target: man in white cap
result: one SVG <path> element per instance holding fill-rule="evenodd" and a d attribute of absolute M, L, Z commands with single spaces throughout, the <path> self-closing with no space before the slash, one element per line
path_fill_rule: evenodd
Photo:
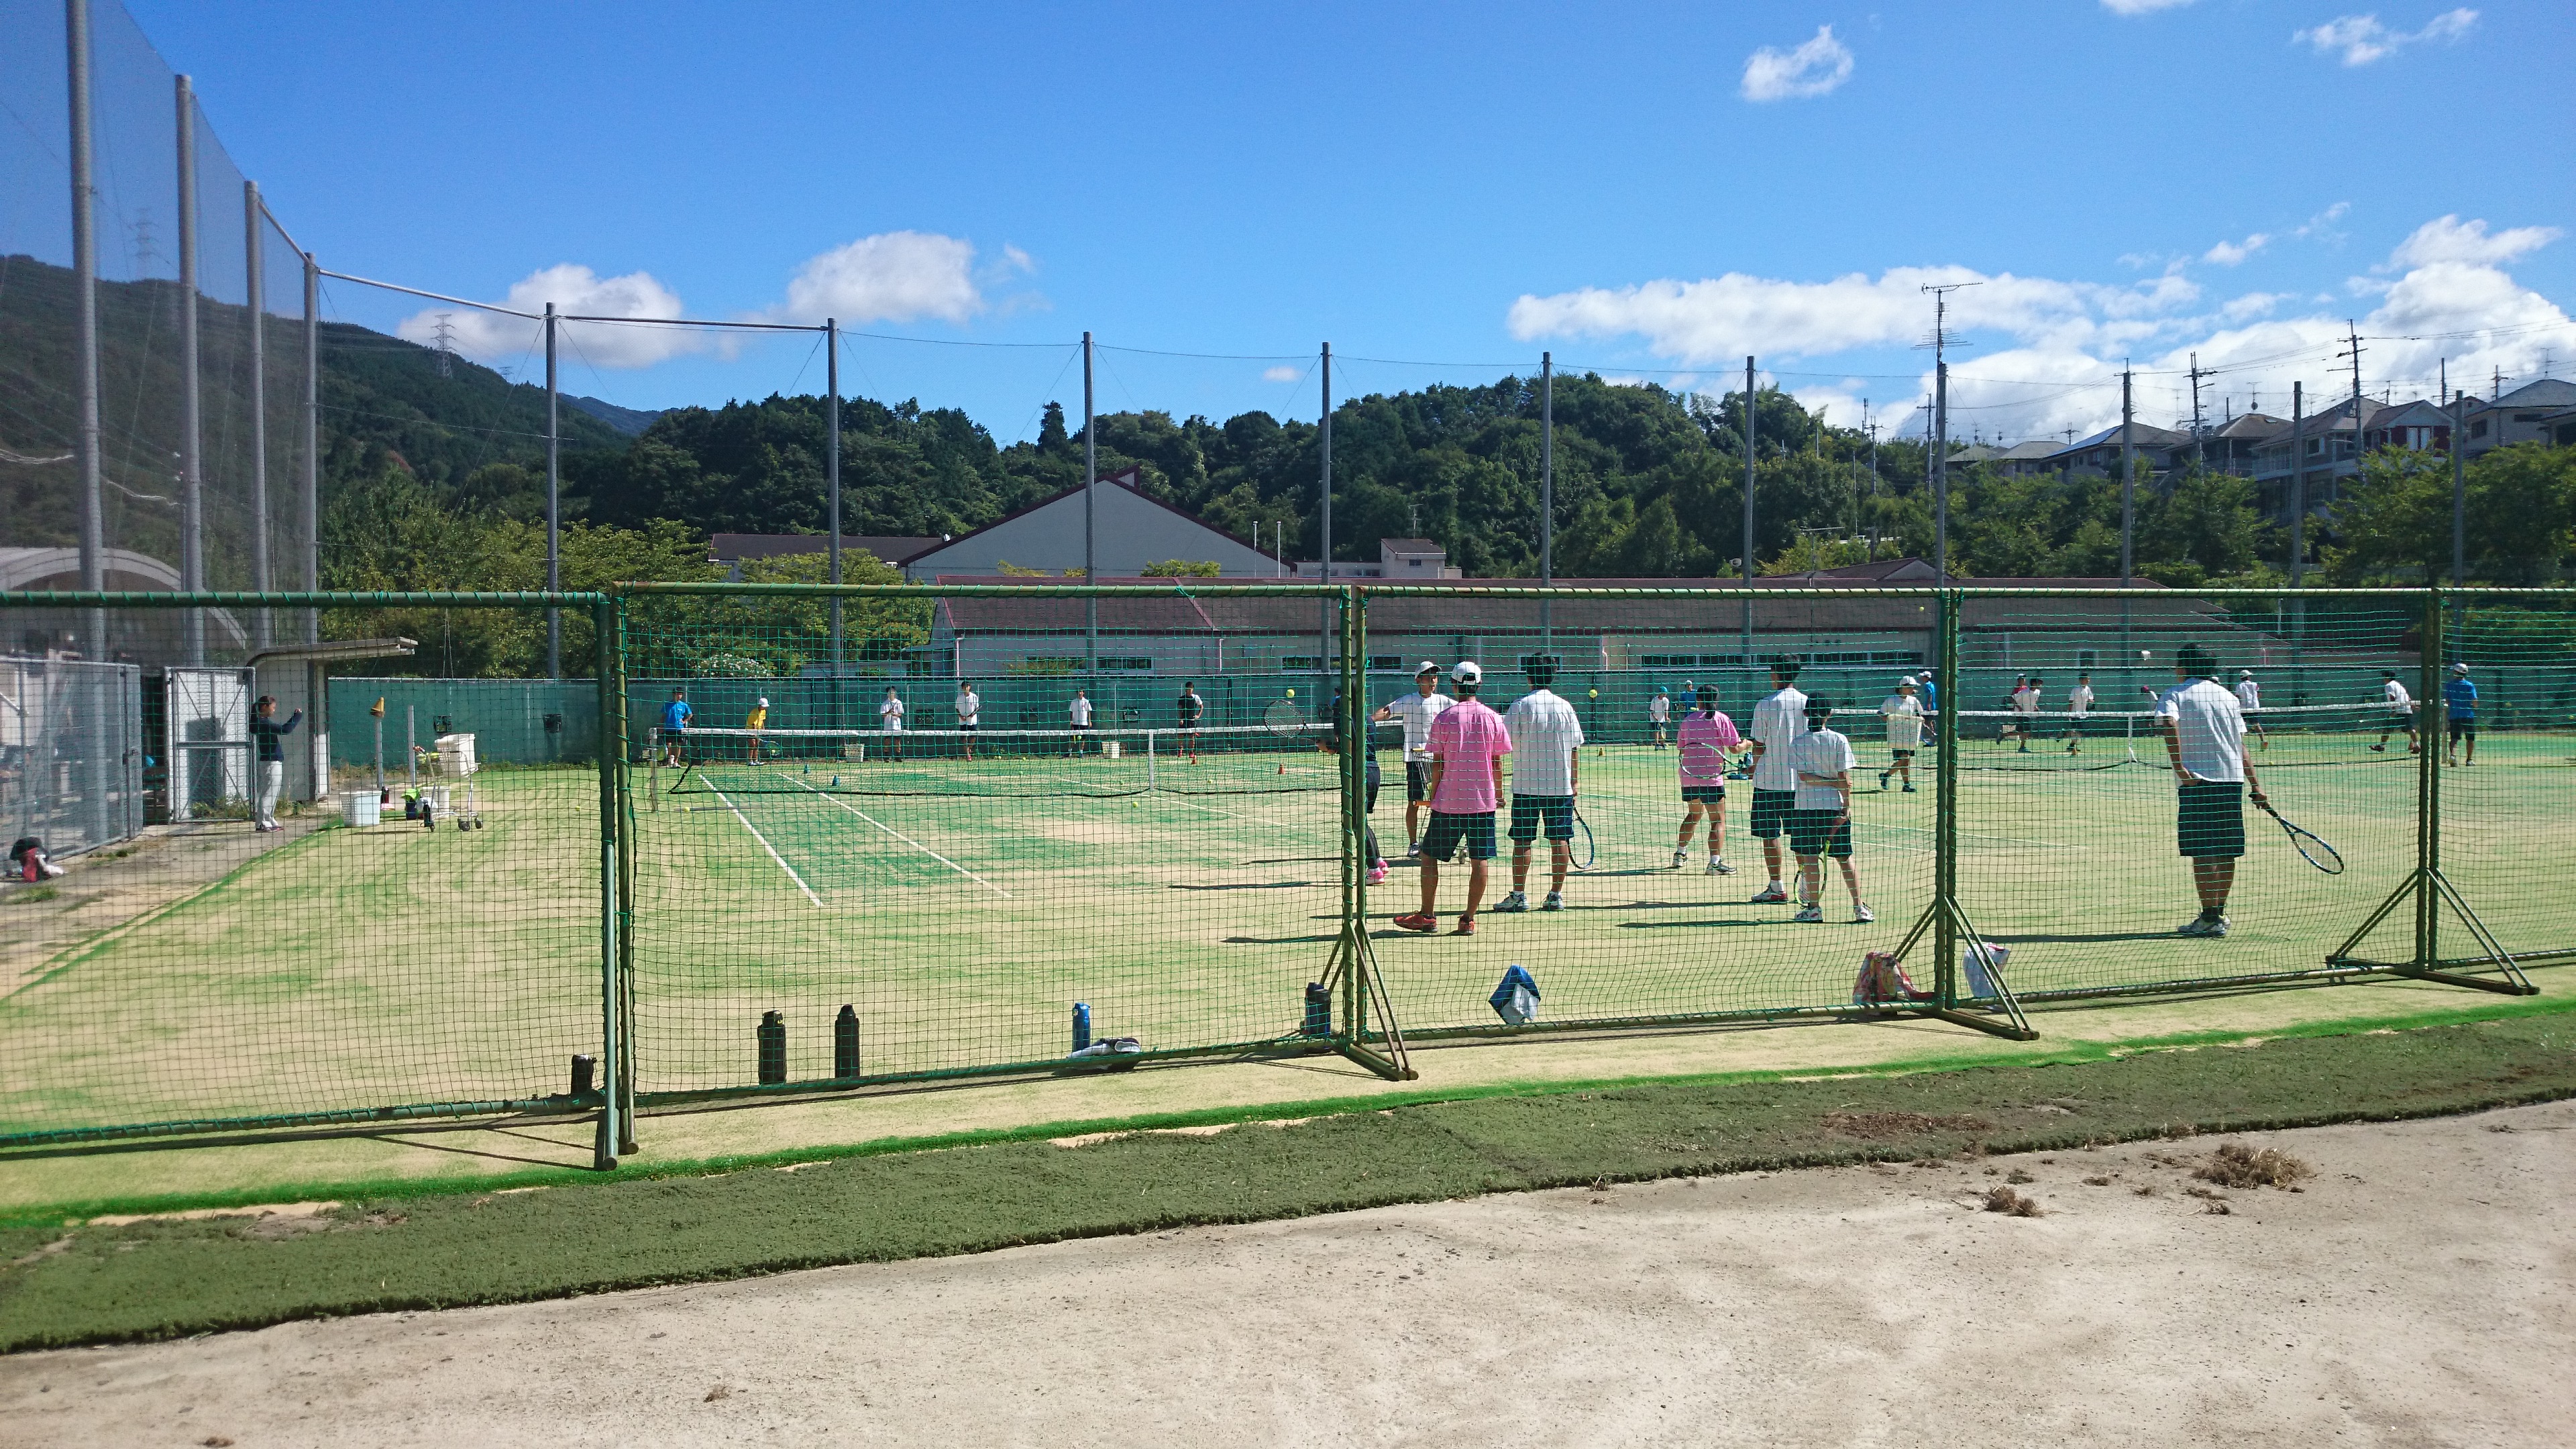
<path fill-rule="evenodd" d="M 1435 662 L 1424 660 L 1416 670 L 1414 691 L 1389 702 L 1372 713 L 1373 723 L 1394 719 L 1402 721 L 1406 775 L 1406 809 L 1407 857 L 1416 854 L 1420 837 L 1419 815 L 1430 796 L 1430 732 L 1435 721 L 1457 701 L 1438 692 L 1441 669 Z"/>
<path fill-rule="evenodd" d="M 2232 690 L 2239 703 L 2247 731 L 2256 738 L 2258 749 L 2268 750 L 2268 739 L 2258 719 L 2260 708 L 2260 686 L 2251 669 L 2240 669 L 2238 679 Z"/>
<path fill-rule="evenodd" d="M 1450 672 L 1458 698 L 1435 720 L 1428 743 L 1433 758 L 1428 770 L 1432 818 L 1418 849 L 1421 895 L 1420 912 L 1394 918 L 1399 929 L 1426 933 L 1437 931 L 1436 901 L 1440 863 L 1465 848 L 1470 872 L 1466 903 L 1453 933 L 1472 936 L 1495 852 L 1495 815 L 1499 805 L 1503 758 L 1513 747 L 1503 718 L 1475 697 L 1481 685 L 1481 668 L 1472 661 L 1461 661 Z"/>
<path fill-rule="evenodd" d="M 1752 718 L 1753 751 L 1751 833 L 1761 841 L 1768 874 L 1766 886 L 1750 900 L 1757 904 L 1783 904 L 1790 900 L 1783 878 L 1783 843 L 1797 791 L 1797 771 L 1788 758 L 1787 746 L 1806 730 L 1807 696 L 1794 685 L 1801 668 L 1796 660 L 1779 659 L 1770 667 L 1775 692 L 1758 702 Z"/>
<path fill-rule="evenodd" d="M 1914 758 L 1920 747 L 1924 721 L 1924 710 L 1917 693 L 1917 682 L 1909 675 L 1900 679 L 1891 695 L 1882 701 L 1878 711 L 1886 721 L 1886 737 L 1892 764 L 1879 774 L 1879 789 L 1885 791 L 1891 775 L 1902 776 L 1904 793 L 1914 793 L 1917 787 L 1912 783 L 1911 769 Z"/>
<path fill-rule="evenodd" d="M 760 696 L 746 716 L 746 729 L 749 733 L 749 762 L 756 766 L 761 762 L 761 732 L 765 729 L 769 708 L 769 699 Z"/>

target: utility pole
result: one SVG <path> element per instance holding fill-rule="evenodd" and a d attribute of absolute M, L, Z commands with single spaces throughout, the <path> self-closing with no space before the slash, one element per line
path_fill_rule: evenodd
<path fill-rule="evenodd" d="M 435 312 L 433 346 L 437 359 L 438 376 L 446 380 L 452 376 L 452 356 L 453 344 L 451 312 Z"/>
<path fill-rule="evenodd" d="M 1980 283 L 1955 283 L 1923 286 L 1920 290 L 1935 295 L 1936 324 L 1930 343 L 1935 353 L 1936 371 L 1934 418 L 1935 444 L 1931 461 L 1936 520 L 1935 556 L 1936 572 L 1945 586 L 1948 578 L 1946 563 L 1948 498 L 1947 475 L 1947 437 L 1946 302 L 1949 292 Z"/>
<path fill-rule="evenodd" d="M 2303 383 L 2294 382 L 2293 387 L 2289 537 L 2289 571 L 2291 587 L 2303 587 L 2304 563 L 2304 527 L 2307 513 L 2305 491 L 2304 409 Z"/>
<path fill-rule="evenodd" d="M 203 513 L 202 400 L 201 393 L 197 161 L 191 77 L 180 74 L 175 81 L 178 190 L 178 231 L 181 317 L 182 429 L 180 587 L 194 593 L 204 588 L 202 535 Z M 183 649 L 189 665 L 205 664 L 205 621 L 203 611 L 191 608 L 183 616 Z"/>
<path fill-rule="evenodd" d="M 1864 398 L 1864 415 L 1871 446 L 1869 496 L 1874 506 L 1880 480 L 1878 456 L 1878 426 L 1870 414 L 1869 400 Z M 1879 518 L 1877 510 L 1872 506 L 1869 523 L 1869 548 L 1868 561 L 1875 562 L 1875 552 L 1879 542 Z"/>
<path fill-rule="evenodd" d="M 1552 588 L 1553 475 L 1552 370 L 1552 352 L 1542 352 L 1542 467 L 1540 509 L 1540 565 L 1542 590 Z M 1543 592 L 1541 598 L 1541 653 L 1546 655 L 1552 649 L 1552 600 Z"/>
<path fill-rule="evenodd" d="M 2465 585 L 2465 425 L 2467 414 L 2467 399 L 2465 394 L 2454 404 L 2450 443 L 2452 474 L 2452 553 L 2451 584 L 2456 588 Z"/>
<path fill-rule="evenodd" d="M 546 452 L 547 591 L 555 592 L 560 590 L 559 548 L 559 437 L 557 352 L 557 304 L 548 301 L 545 316 L 545 350 L 547 421 Z M 561 679 L 560 613 L 550 605 L 547 610 L 547 674 L 550 679 Z"/>
<path fill-rule="evenodd" d="M 1086 483 L 1084 491 L 1084 582 L 1088 588 L 1096 588 L 1096 499 L 1097 467 L 1094 404 L 1094 349 L 1092 333 L 1086 331 L 1082 338 L 1084 441 Z M 1096 592 L 1086 592 L 1086 683 L 1095 692 L 1101 687 L 1098 677 L 1098 597 Z"/>
<path fill-rule="evenodd" d="M 827 355 L 827 476 L 830 583 L 838 587 L 843 581 L 840 460 L 841 442 L 841 408 L 837 369 L 838 351 L 836 318 L 826 318 L 824 333 Z M 831 601 L 829 658 L 832 671 L 833 722 L 837 727 L 839 684 L 845 651 L 844 600 L 836 593 Z"/>
<path fill-rule="evenodd" d="M 1745 476 L 1742 515 L 1741 573 L 1747 590 L 1752 588 L 1755 574 L 1756 486 L 1755 448 L 1757 436 L 1756 407 L 1757 400 L 1755 358 L 1748 354 L 1746 361 L 1743 424 L 1745 452 Z M 1753 607 L 1749 592 L 1742 607 L 1742 640 L 1740 663 L 1747 668 L 1753 665 L 1752 635 Z"/>
<path fill-rule="evenodd" d="M 2133 374 L 2124 363 L 2122 382 L 2121 467 L 2121 529 L 2120 562 L 2122 587 L 2129 587 L 2133 582 L 2134 485 L 2135 467 L 2133 420 Z"/>
<path fill-rule="evenodd" d="M 2349 351 L 2337 355 L 2349 358 L 2352 372 L 2352 402 L 2353 416 L 2352 457 L 2357 482 L 2364 448 L 2364 403 L 2361 378 L 2361 358 L 2364 350 L 2359 341 L 2356 323 L 2348 319 Z M 2329 499 L 2340 497 L 2331 470 L 2329 476 Z"/>
<path fill-rule="evenodd" d="M 2197 365 L 2197 356 L 2195 352 L 2190 355 L 2189 375 L 2192 397 L 2192 430 L 2195 441 L 2196 462 L 2202 470 L 2206 470 L 2206 436 L 2204 429 L 2200 393 L 2201 378 L 2215 375 L 2216 369 L 2200 369 Z"/>
<path fill-rule="evenodd" d="M 1320 447 L 1319 580 L 1328 585 L 1331 577 L 1332 529 L 1331 525 L 1332 483 L 1332 407 L 1330 343 L 1321 344 L 1319 441 Z M 1319 643 L 1318 662 L 1319 686 L 1329 674 L 1335 618 L 1332 599 L 1319 600 Z"/>

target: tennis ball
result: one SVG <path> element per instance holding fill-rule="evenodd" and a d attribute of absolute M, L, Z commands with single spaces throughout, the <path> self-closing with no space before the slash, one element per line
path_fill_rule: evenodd
<path fill-rule="evenodd" d="M 1594 699 L 1599 698 L 1599 690 L 1596 688 L 1588 691 L 1588 697 Z"/>
<path fill-rule="evenodd" d="M 1294 698 L 1296 693 L 1295 689 L 1291 688 L 1286 691 L 1287 698 Z"/>

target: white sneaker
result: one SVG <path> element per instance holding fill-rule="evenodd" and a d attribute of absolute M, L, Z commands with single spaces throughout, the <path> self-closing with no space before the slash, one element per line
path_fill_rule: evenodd
<path fill-rule="evenodd" d="M 1508 893 L 1490 909 L 1497 913 L 1526 913 L 1530 908 L 1524 892 L 1516 890 Z"/>
<path fill-rule="evenodd" d="M 1541 909 L 1547 912 L 1559 912 L 1565 909 L 1561 892 L 1550 891 L 1545 897 Z"/>
<path fill-rule="evenodd" d="M 1876 919 L 1874 913 L 1864 904 L 1857 904 L 1854 909 L 1853 923 L 1872 923 Z"/>
<path fill-rule="evenodd" d="M 1778 881 L 1770 884 L 1762 891 L 1750 898 L 1750 903 L 1759 904 L 1772 904 L 1787 903 L 1790 899 L 1783 886 Z"/>
<path fill-rule="evenodd" d="M 1805 906 L 1793 915 L 1792 921 L 1799 923 L 1820 923 L 1824 920 L 1819 906 Z"/>
<path fill-rule="evenodd" d="M 1676 849 L 1673 853 L 1672 868 L 1679 869 L 1687 864 L 1689 857 L 1689 852 L 1685 849 Z"/>
<path fill-rule="evenodd" d="M 1736 873 L 1736 868 L 1727 862 L 1722 857 L 1710 856 L 1705 869 L 1705 873 L 1715 875 L 1731 875 Z"/>

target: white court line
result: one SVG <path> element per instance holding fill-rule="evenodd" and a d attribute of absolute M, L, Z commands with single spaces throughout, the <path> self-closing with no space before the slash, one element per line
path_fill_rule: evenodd
<path fill-rule="evenodd" d="M 979 875 L 841 800 L 797 779 L 799 786 L 918 850 L 1006 899 L 1012 898 L 1009 892 Z"/>
<path fill-rule="evenodd" d="M 721 790 L 710 783 L 709 788 L 763 848 L 774 862 L 787 874 L 809 901 L 819 909 L 825 905 L 804 879 L 790 866 L 773 846 Z"/>

